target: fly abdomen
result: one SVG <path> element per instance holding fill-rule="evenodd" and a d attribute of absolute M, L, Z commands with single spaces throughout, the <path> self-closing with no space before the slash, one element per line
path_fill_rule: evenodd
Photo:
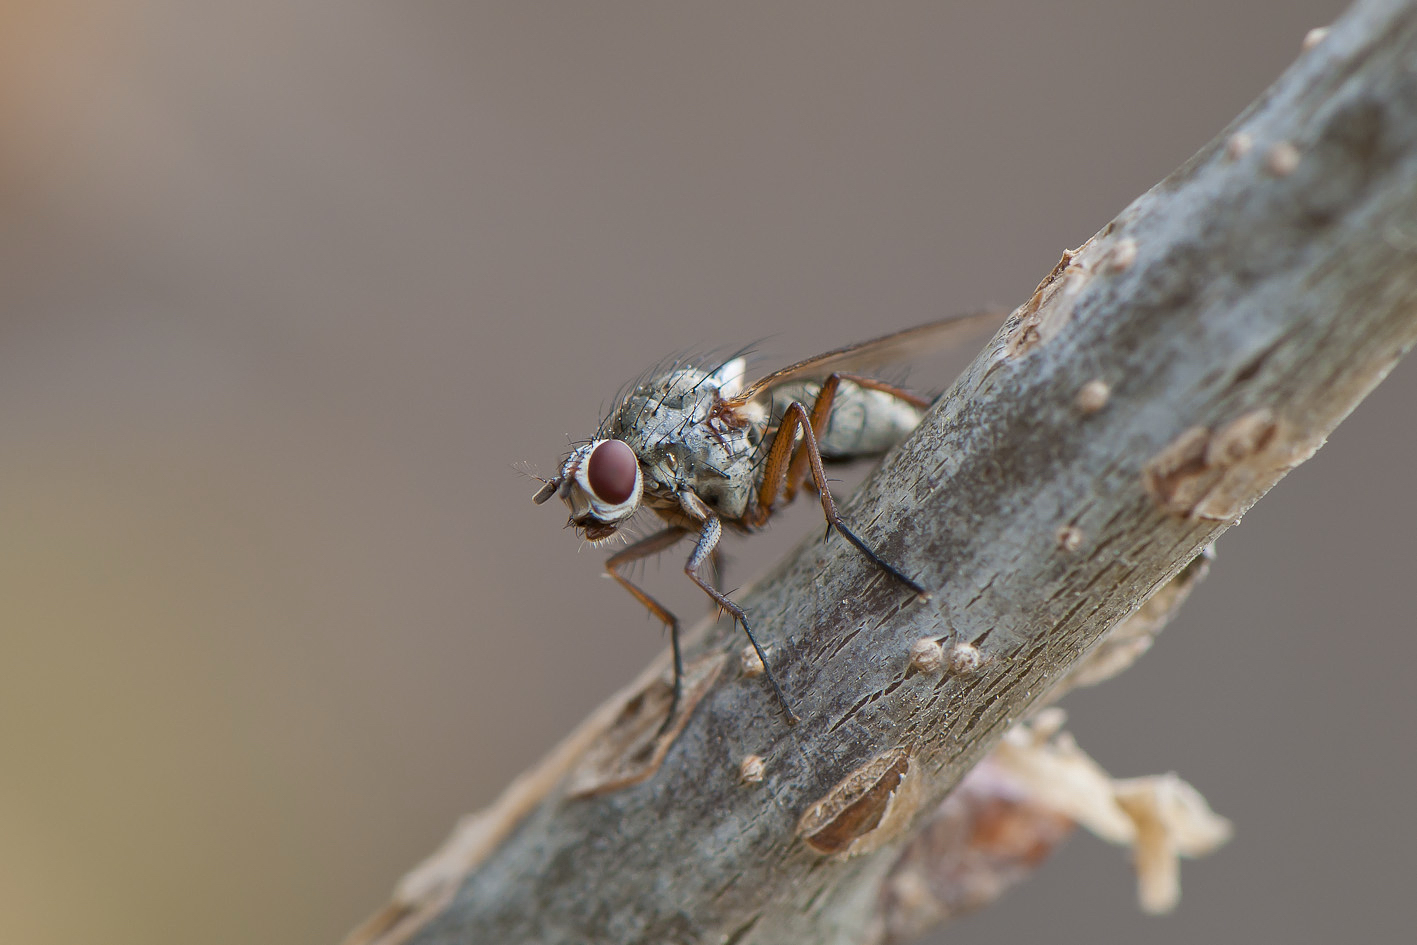
<path fill-rule="evenodd" d="M 918 408 L 884 391 L 865 389 L 844 378 L 839 385 L 825 429 L 818 439 L 819 452 L 824 460 L 844 461 L 880 455 L 902 440 L 919 423 L 922 413 Z M 774 395 L 774 416 L 781 415 L 795 399 L 810 409 L 821 385 L 813 384 L 791 385 Z"/>

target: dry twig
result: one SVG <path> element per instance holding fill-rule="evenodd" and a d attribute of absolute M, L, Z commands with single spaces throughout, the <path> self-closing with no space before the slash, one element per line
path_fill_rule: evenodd
<path fill-rule="evenodd" d="M 361 942 L 859 943 L 882 930 L 891 898 L 882 891 L 906 844 L 964 775 L 1072 669 L 1081 655 L 1174 576 L 1292 467 L 1306 459 L 1417 338 L 1417 7 L 1401 0 L 1364 0 L 1332 27 L 1229 129 L 1061 262 L 918 429 L 843 511 L 866 539 L 936 592 L 932 603 L 918 603 L 837 539 L 812 541 L 743 597 L 804 720 L 790 729 L 764 686 L 737 673 L 739 638 L 725 625 L 702 633 L 694 713 L 659 764 L 651 741 L 665 684 L 662 663 L 605 706 L 539 768 L 513 784 L 493 809 L 465 823 L 440 855 L 405 881 L 394 904 L 355 936 Z M 912 669 L 911 646 L 926 636 L 944 643 L 943 671 Z M 761 760 L 749 780 L 739 767 L 749 755 Z"/>

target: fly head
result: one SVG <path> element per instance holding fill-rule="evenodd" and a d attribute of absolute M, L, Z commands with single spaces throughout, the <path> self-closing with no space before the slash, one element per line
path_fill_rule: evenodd
<path fill-rule="evenodd" d="M 582 532 L 588 540 L 597 541 L 610 537 L 640 507 L 643 490 L 643 477 L 637 455 L 627 444 L 617 439 L 598 439 L 579 447 L 567 458 L 559 477 L 547 482 L 533 499 L 540 505 L 557 494 L 570 509 L 569 524 Z"/>

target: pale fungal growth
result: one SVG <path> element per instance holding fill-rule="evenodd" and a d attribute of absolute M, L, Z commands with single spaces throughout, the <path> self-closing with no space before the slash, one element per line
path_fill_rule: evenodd
<path fill-rule="evenodd" d="M 1124 238 L 1116 241 L 1106 259 L 1105 270 L 1114 274 L 1122 272 L 1129 268 L 1136 260 L 1138 253 L 1138 244 L 1133 238 Z"/>
<path fill-rule="evenodd" d="M 763 674 L 765 670 L 765 665 L 753 646 L 749 644 L 744 646 L 740 653 L 740 667 L 742 675 L 749 678 L 754 678 Z"/>
<path fill-rule="evenodd" d="M 1242 130 L 1231 135 L 1227 141 L 1225 148 L 1225 155 L 1228 160 L 1235 161 L 1246 155 L 1253 148 L 1253 137 Z"/>
<path fill-rule="evenodd" d="M 1270 148 L 1265 159 L 1265 169 L 1275 177 L 1287 177 L 1296 170 L 1300 161 L 1300 155 L 1298 150 L 1291 142 L 1281 141 Z"/>
<path fill-rule="evenodd" d="M 1307 52 L 1313 49 L 1322 42 L 1329 32 L 1329 27 L 1317 27 L 1308 31 L 1302 42 L 1302 51 Z"/>
<path fill-rule="evenodd" d="M 1213 812 L 1197 790 L 1174 774 L 1115 780 L 1060 730 L 1065 717 L 1060 709 L 1051 708 L 1038 712 L 1031 724 L 1016 725 L 988 758 L 1011 777 L 1030 800 L 1061 813 L 1105 841 L 1133 849 L 1141 908 L 1152 913 L 1170 911 L 1180 899 L 1178 856 L 1197 857 L 1211 853 L 1229 839 L 1233 830 L 1229 821 Z"/>
<path fill-rule="evenodd" d="M 740 765 L 739 772 L 740 782 L 744 784 L 754 784 L 762 782 L 764 778 L 765 764 L 761 756 L 754 754 L 745 756 Z"/>
<path fill-rule="evenodd" d="M 1075 552 L 1082 546 L 1085 536 L 1081 529 L 1070 525 L 1066 525 L 1059 528 L 1056 535 L 1056 539 L 1059 549 L 1069 553 Z"/>
<path fill-rule="evenodd" d="M 952 674 L 963 675 L 977 671 L 983 661 L 983 657 L 979 649 L 971 643 L 961 641 L 956 643 L 951 647 L 949 655 L 949 663 Z"/>
<path fill-rule="evenodd" d="M 1078 410 L 1086 415 L 1095 413 L 1103 408 L 1110 398 L 1110 388 L 1108 384 L 1100 379 L 1093 379 L 1084 384 L 1078 391 L 1075 400 L 1075 404 Z"/>
<path fill-rule="evenodd" d="M 931 674 L 939 672 L 944 663 L 944 652 L 940 643 L 933 638 L 925 637 L 915 641 L 910 650 L 910 663 L 911 667 L 922 673 Z"/>

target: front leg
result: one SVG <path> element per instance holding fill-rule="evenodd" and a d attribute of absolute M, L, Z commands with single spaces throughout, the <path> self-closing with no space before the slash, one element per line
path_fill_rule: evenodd
<path fill-rule="evenodd" d="M 685 573 L 724 610 L 731 614 L 736 622 L 740 624 L 762 662 L 768 681 L 792 724 L 796 724 L 800 720 L 789 703 L 772 671 L 762 648 L 754 636 L 743 610 L 734 602 L 711 584 L 699 576 L 698 569 L 710 556 L 719 542 L 723 530 L 718 516 L 708 515 L 704 520 L 695 548 L 685 565 Z"/>
<path fill-rule="evenodd" d="M 684 672 L 680 644 L 678 619 L 655 599 L 620 573 L 620 568 L 666 549 L 681 539 L 688 531 L 680 526 L 671 526 L 624 548 L 607 559 L 605 566 L 609 575 L 628 591 L 648 610 L 662 621 L 670 631 L 674 668 L 673 694 L 669 712 L 659 731 L 663 732 L 671 725 L 676 715 L 681 698 Z"/>

